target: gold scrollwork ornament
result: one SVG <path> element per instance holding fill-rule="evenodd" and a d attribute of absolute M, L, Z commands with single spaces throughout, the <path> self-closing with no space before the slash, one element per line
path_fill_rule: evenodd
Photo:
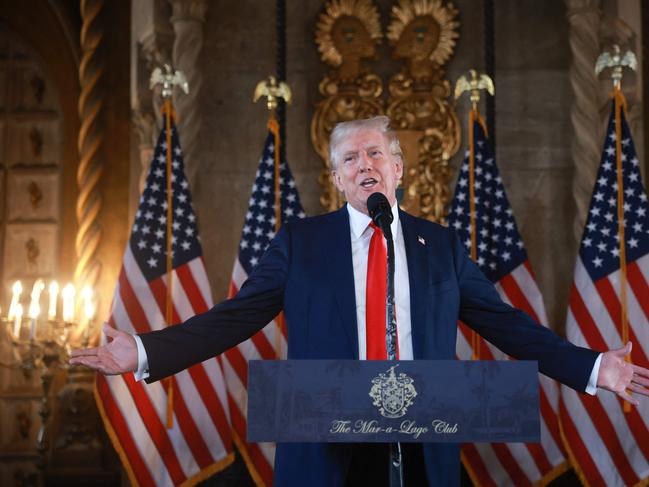
<path fill-rule="evenodd" d="M 342 197 L 335 188 L 331 179 L 328 152 L 329 137 L 334 126 L 339 122 L 379 115 L 383 113 L 383 103 L 381 99 L 383 88 L 381 79 L 369 70 L 367 60 L 376 58 L 376 46 L 381 42 L 382 34 L 378 10 L 371 0 L 329 0 L 317 23 L 315 39 L 322 60 L 334 68 L 319 83 L 319 90 L 324 99 L 317 104 L 311 125 L 311 138 L 315 149 L 324 162 L 324 167 L 319 179 L 324 191 L 320 201 L 324 208 L 329 211 L 336 209 L 342 204 Z"/>
<path fill-rule="evenodd" d="M 410 134 L 410 139 L 416 139 L 416 149 L 406 150 L 406 156 L 403 186 L 406 190 L 400 205 L 405 209 L 433 221 L 444 222 L 448 203 L 451 196 L 449 185 L 450 175 L 448 160 L 458 150 L 460 141 L 460 124 L 448 100 L 451 93 L 450 82 L 444 78 L 443 66 L 452 54 L 458 34 L 459 23 L 456 19 L 458 12 L 451 3 L 444 3 L 440 0 L 401 0 L 392 9 L 387 37 L 393 49 L 393 57 L 405 60 L 400 72 L 389 80 L 389 98 L 387 112 L 396 130 Z M 416 163 L 408 163 L 408 159 L 416 159 Z"/>

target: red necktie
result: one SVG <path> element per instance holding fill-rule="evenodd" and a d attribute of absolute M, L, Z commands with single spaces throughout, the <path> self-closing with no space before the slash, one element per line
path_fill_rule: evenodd
<path fill-rule="evenodd" d="M 366 291 L 366 359 L 371 360 L 387 360 L 386 343 L 386 303 L 387 281 L 387 252 L 382 230 L 372 222 L 370 225 L 374 232 L 371 238 L 368 256 Z"/>

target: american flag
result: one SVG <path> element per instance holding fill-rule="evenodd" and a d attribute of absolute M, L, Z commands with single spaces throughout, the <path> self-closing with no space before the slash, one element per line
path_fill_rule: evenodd
<path fill-rule="evenodd" d="M 548 325 L 542 298 L 517 227 L 493 154 L 486 137 L 483 127 L 479 121 L 472 121 L 473 125 L 476 252 L 476 262 L 485 275 L 494 283 L 502 299 L 513 306 L 524 311 L 544 326 Z M 462 449 L 462 460 L 475 485 L 497 486 L 512 485 L 520 486 L 547 482 L 567 468 L 567 463 L 563 453 L 557 418 L 558 402 L 558 385 L 552 380 L 540 374 L 541 444 L 510 443 L 478 444 L 465 444 Z M 449 217 L 449 225 L 459 236 L 470 254 L 471 246 L 469 151 L 467 151 L 458 179 Z M 460 359 L 469 360 L 472 356 L 472 331 L 460 322 L 457 344 L 457 354 Z M 483 360 L 489 359 L 504 360 L 509 358 L 493 346 L 479 338 L 479 358 Z"/>
<path fill-rule="evenodd" d="M 133 485 L 152 486 L 192 485 L 229 465 L 233 458 L 225 382 L 218 360 L 211 359 L 175 375 L 173 381 L 173 428 L 166 429 L 168 385 L 163 382 L 149 384 L 135 381 L 133 374 L 108 377 L 98 374 L 96 381 L 96 399 L 107 431 L 117 451 Z M 212 307 L 211 291 L 206 272 L 188 183 L 184 173 L 183 159 L 176 128 L 171 124 L 171 146 L 167 145 L 166 129 L 160 134 L 123 260 L 113 300 L 109 324 L 114 327 L 133 334 L 164 328 L 167 286 L 166 263 L 167 233 L 167 152 L 172 155 L 172 251 L 173 265 L 172 280 L 173 322 L 178 323 Z"/>
<path fill-rule="evenodd" d="M 286 332 L 281 315 L 250 339 L 225 352 L 222 357 L 232 421 L 234 439 L 247 465 L 253 479 L 258 486 L 272 486 L 275 445 L 271 443 L 248 443 L 246 430 L 248 360 L 285 358 L 286 349 Z M 278 128 L 277 122 L 272 117 L 269 123 L 269 130 L 252 189 L 244 224 L 237 257 L 234 263 L 229 293 L 230 297 L 234 296 L 257 264 L 276 232 L 275 187 L 275 173 L 274 169 L 276 153 L 279 149 L 276 143 Z M 286 161 L 281 161 L 279 174 L 280 188 L 281 224 L 305 216 L 298 194 L 295 182 Z"/>
<path fill-rule="evenodd" d="M 621 310 L 621 283 L 620 242 L 618 231 L 617 141 L 615 115 L 615 103 L 624 104 L 621 94 L 617 93 L 617 101 L 614 100 L 601 160 L 576 264 L 569 304 L 566 329 L 568 340 L 579 345 L 602 351 L 623 346 Z M 561 391 L 560 421 L 571 460 L 581 478 L 591 485 L 646 485 L 649 480 L 649 401 L 640 401 L 640 405 L 625 413 L 621 401 L 613 394 L 601 391 L 595 397 L 583 395 L 562 386 Z M 647 368 L 649 349 L 649 207 L 633 142 L 624 115 L 624 110 L 620 109 L 621 131 L 620 141 L 623 183 L 624 241 L 626 256 L 628 336 L 633 343 L 632 362 Z"/>

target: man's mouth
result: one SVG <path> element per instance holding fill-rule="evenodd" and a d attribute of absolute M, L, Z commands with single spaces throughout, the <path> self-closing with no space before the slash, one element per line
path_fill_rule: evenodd
<path fill-rule="evenodd" d="M 369 189 L 375 186 L 379 182 L 374 178 L 368 178 L 364 180 L 359 184 L 364 188 L 367 189 Z"/>

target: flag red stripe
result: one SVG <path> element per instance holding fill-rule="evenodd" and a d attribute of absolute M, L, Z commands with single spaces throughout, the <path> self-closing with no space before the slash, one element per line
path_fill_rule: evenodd
<path fill-rule="evenodd" d="M 243 387 L 247 388 L 248 367 L 248 363 L 246 359 L 243 355 L 241 351 L 238 347 L 234 347 L 224 352 L 225 357 L 230 363 L 233 369 L 236 373 Z"/>
<path fill-rule="evenodd" d="M 183 396 L 175 379 L 172 383 L 174 393 L 173 402 L 173 409 L 181 430 L 187 441 L 186 442 L 196 462 L 202 470 L 214 462 L 214 460 L 209 450 L 188 409 Z"/>
<path fill-rule="evenodd" d="M 259 447 L 256 443 L 247 442 L 247 426 L 245 417 L 238 408 L 235 402 L 231 399 L 230 404 L 232 423 L 240 438 L 245 442 L 245 446 L 247 453 L 259 475 L 266 486 L 271 486 L 273 478 L 273 467 L 268 461 Z"/>
<path fill-rule="evenodd" d="M 605 486 L 606 484 L 583 441 L 579 432 L 575 426 L 570 415 L 564 405 L 563 400 L 559 401 L 559 412 L 561 424 L 569 447 L 576 459 L 579 466 L 587 477 L 591 485 L 598 486 Z M 594 439 L 590 441 L 598 441 Z"/>
<path fill-rule="evenodd" d="M 175 271 L 183 287 L 194 312 L 196 314 L 202 313 L 208 310 L 208 306 L 204 299 L 188 264 L 185 264 L 175 269 Z"/>
<path fill-rule="evenodd" d="M 230 426 L 227 420 L 227 416 L 220 399 L 216 393 L 208 377 L 205 369 L 199 364 L 188 369 L 189 372 L 211 419 L 218 431 L 224 445 L 230 444 L 231 440 L 231 435 Z M 190 302 L 193 312 L 197 314 L 207 311 L 208 307 L 196 282 L 188 264 L 176 268 L 176 270 L 179 280 Z"/>
<path fill-rule="evenodd" d="M 260 331 L 251 337 L 251 339 L 258 351 L 262 359 L 269 360 L 276 358 L 274 347 L 270 343 L 266 335 L 263 331 Z M 278 326 L 274 323 L 266 326 Z"/>
<path fill-rule="evenodd" d="M 577 395 L 598 432 L 604 445 L 605 445 L 614 464 L 627 485 L 635 485 L 639 480 L 634 471 L 632 466 L 629 462 L 628 458 L 624 449 L 618 438 L 617 434 L 608 414 L 599 400 L 595 397 L 579 394 Z"/>
<path fill-rule="evenodd" d="M 189 371 L 190 375 L 210 417 L 220 435 L 224 445 L 229 445 L 231 439 L 230 428 L 227 422 L 227 418 L 221 402 L 211 384 L 203 367 L 199 364 L 190 368 Z M 145 327 L 148 322 L 138 300 L 134 294 L 127 276 L 122 272 L 120 275 L 120 292 L 125 309 L 130 319 L 133 324 L 138 323 L 140 324 L 138 332 L 143 332 L 150 331 L 150 327 Z M 183 433 L 189 445 L 194 437 L 192 431 L 186 430 L 182 427 Z M 225 450 L 230 450 L 227 446 Z"/>
<path fill-rule="evenodd" d="M 540 401 L 540 409 L 548 430 L 559 450 L 562 450 L 563 446 L 560 436 L 558 417 L 554 412 L 547 396 L 541 387 Z"/>
<path fill-rule="evenodd" d="M 474 474 L 480 481 L 480 487 L 498 487 L 492 478 L 483 461 L 476 447 L 472 444 L 464 444 L 462 447 L 462 451 Z"/>
<path fill-rule="evenodd" d="M 131 468 L 139 484 L 143 487 L 156 487 L 156 484 L 134 441 L 129 428 L 121 413 L 120 409 L 115 402 L 111 391 L 108 385 L 106 377 L 100 374 L 96 374 L 96 386 L 106 415 L 127 458 Z M 120 377 L 115 380 L 122 380 Z"/>
<path fill-rule="evenodd" d="M 491 445 L 496 455 L 499 459 L 501 463 L 508 473 L 513 482 L 514 485 L 523 486 L 531 485 L 530 481 L 525 473 L 521 468 L 509 449 L 504 443 L 492 443 Z"/>
<path fill-rule="evenodd" d="M 224 445 L 227 445 L 226 440 L 229 441 L 231 438 L 227 424 L 227 420 L 223 407 L 210 382 L 203 367 L 199 364 L 189 369 L 190 375 L 201 398 L 206 407 L 215 426 L 219 432 Z M 166 298 L 166 286 L 162 279 L 158 279 L 150 283 L 152 291 L 159 305 L 164 306 Z M 180 321 L 179 315 L 175 306 L 173 306 L 174 323 Z M 218 407 L 218 411 L 214 411 L 210 406 Z M 212 398 L 216 398 L 215 403 L 209 403 Z M 190 441 L 191 436 L 183 435 Z M 184 288 L 184 281 L 179 281 L 180 283 Z M 155 281 L 155 289 L 153 285 Z"/>
<path fill-rule="evenodd" d="M 605 277 L 595 282 L 595 286 L 603 301 L 621 337 L 621 304 L 610 281 Z M 648 363 L 642 347 L 637 346 L 632 349 L 632 359 L 634 363 L 643 365 Z M 640 343 L 632 327 L 628 326 L 629 340 L 636 343 Z M 607 347 L 600 350 L 606 350 L 610 347 Z"/>
<path fill-rule="evenodd" d="M 525 312 L 538 323 L 540 321 L 536 313 L 518 284 L 510 274 L 506 274 L 499 282 L 513 307 L 517 308 Z"/>
<path fill-rule="evenodd" d="M 152 441 L 164 462 L 172 481 L 176 484 L 182 483 L 186 478 L 180 464 L 166 430 L 151 402 L 149 397 L 141 383 L 136 382 L 132 374 L 128 374 L 123 376 L 125 383 L 133 398 L 135 406 L 138 411 L 144 425 L 149 433 Z"/>
<path fill-rule="evenodd" d="M 585 397 L 579 396 L 593 423 L 601 436 L 603 441 L 615 463 L 623 476 L 629 476 L 628 472 L 622 470 L 616 459 L 621 456 L 619 460 L 620 464 L 626 464 L 633 471 L 626 457 L 609 418 L 600 401 L 595 397 Z M 597 326 L 587 324 L 593 322 L 592 318 L 583 301 L 579 290 L 573 285 L 570 302 L 571 309 L 581 330 L 587 326 L 591 333 L 586 345 L 594 349 L 605 350 L 609 349 Z M 645 457 L 649 458 L 649 445 L 644 438 L 649 438 L 649 433 L 643 420 L 639 416 L 637 408 L 632 408 L 625 418 L 629 427 Z M 604 289 L 608 296 L 613 288 Z M 600 281 L 609 282 L 605 278 Z M 635 476 L 635 472 L 630 475 Z"/>
<path fill-rule="evenodd" d="M 569 307 L 583 335 L 587 345 L 597 350 L 605 350 L 608 348 L 583 300 L 580 292 L 573 282 L 570 296 Z"/>
<path fill-rule="evenodd" d="M 135 294 L 123 266 L 119 276 L 119 295 L 120 293 L 122 303 L 127 314 L 134 329 L 138 333 L 143 333 L 151 331 L 150 324 L 142 307 L 139 300 Z"/>
<path fill-rule="evenodd" d="M 643 274 L 636 261 L 627 266 L 627 275 L 632 288 L 637 298 L 636 300 L 643 311 L 646 319 L 649 319 L 649 295 L 649 286 L 646 281 Z"/>
<path fill-rule="evenodd" d="M 217 429 L 224 445 L 229 445 L 231 441 L 231 435 L 230 426 L 227 420 L 227 416 L 222 403 L 216 392 L 212 386 L 206 371 L 200 363 L 189 368 L 188 371 L 199 393 L 209 415 Z"/>
<path fill-rule="evenodd" d="M 162 314 L 162 315 L 166 317 L 166 297 L 167 287 L 162 277 L 149 282 L 149 286 Z M 182 321 L 179 316 L 174 306 L 172 310 L 172 323 L 177 324 Z"/>

